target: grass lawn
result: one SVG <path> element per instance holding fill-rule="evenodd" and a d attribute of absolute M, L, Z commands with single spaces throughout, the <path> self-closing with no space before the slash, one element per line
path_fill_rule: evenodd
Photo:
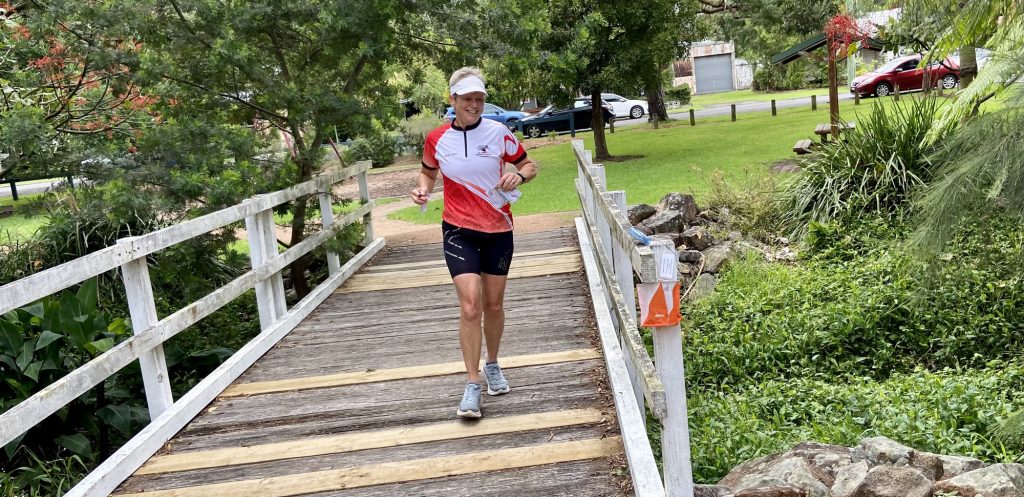
<path fill-rule="evenodd" d="M 668 110 L 670 114 L 675 113 L 688 112 L 691 107 L 696 110 L 702 109 L 718 105 L 725 105 L 733 103 L 778 100 L 784 100 L 809 97 L 813 95 L 828 96 L 828 87 L 776 92 L 756 92 L 750 89 L 701 95 L 693 95 L 690 105 Z"/>
<path fill-rule="evenodd" d="M 613 134 L 607 134 L 609 150 L 614 156 L 642 155 L 643 158 L 619 162 L 606 162 L 605 167 L 610 190 L 626 190 L 629 204 L 657 202 L 664 194 L 675 191 L 693 194 L 700 203 L 710 190 L 710 174 L 720 170 L 727 182 L 739 186 L 748 185 L 769 174 L 769 165 L 780 160 L 796 158 L 791 146 L 800 138 L 814 138 L 813 129 L 818 124 L 828 122 L 827 107 L 821 107 L 815 112 L 808 108 L 780 109 L 777 117 L 772 117 L 769 112 L 742 114 L 734 124 L 728 116 L 700 120 L 696 127 L 690 127 L 687 121 L 674 121 L 657 130 L 644 126 L 622 129 Z M 523 187 L 523 197 L 512 209 L 518 215 L 535 213 L 579 210 L 579 205 L 575 190 L 576 164 L 569 144 L 565 143 L 531 150 L 529 154 L 540 164 L 540 173 L 536 180 Z M 440 223 L 441 201 L 433 201 L 427 214 L 420 214 L 418 207 L 405 208 L 394 213 L 388 218 L 424 224 Z M 842 102 L 841 113 L 846 120 L 856 120 L 854 112 L 868 112 L 879 99 L 865 100 L 856 108 L 853 102 Z M 589 150 L 594 146 L 590 132 L 578 134 Z"/>
<path fill-rule="evenodd" d="M 19 199 L 16 203 L 10 196 L 0 196 L 0 208 L 15 206 L 15 212 L 11 215 L 0 218 L 0 244 L 4 244 L 15 241 L 21 241 L 26 240 L 32 236 L 39 227 L 43 226 L 46 222 L 46 217 L 42 215 L 24 216 L 18 213 L 17 209 L 19 205 L 25 205 L 29 200 L 42 194 L 29 194 L 27 195 L 19 195 Z"/>

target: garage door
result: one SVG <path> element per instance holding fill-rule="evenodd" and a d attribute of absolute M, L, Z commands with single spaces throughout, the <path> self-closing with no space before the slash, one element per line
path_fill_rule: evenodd
<path fill-rule="evenodd" d="M 732 59 L 731 54 L 724 54 L 701 57 L 694 58 L 694 73 L 696 81 L 696 93 L 701 94 L 733 90 Z"/>

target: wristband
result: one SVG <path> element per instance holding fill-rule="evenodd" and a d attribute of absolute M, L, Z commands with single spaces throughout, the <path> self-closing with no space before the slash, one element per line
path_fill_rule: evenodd
<path fill-rule="evenodd" d="M 521 184 L 524 184 L 527 180 L 527 179 L 523 174 L 519 172 L 515 172 L 514 174 L 515 174 L 521 178 Z"/>

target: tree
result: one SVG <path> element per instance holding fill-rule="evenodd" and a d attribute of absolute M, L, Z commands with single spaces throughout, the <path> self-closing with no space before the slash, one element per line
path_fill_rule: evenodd
<path fill-rule="evenodd" d="M 127 149 L 139 129 L 151 123 L 154 116 L 150 108 L 155 99 L 144 94 L 132 80 L 131 68 L 141 48 L 133 39 L 111 35 L 103 18 L 89 17 L 80 4 L 60 2 L 51 3 L 25 2 L 13 4 L 0 3 L 0 70 L 0 178 L 7 177 L 77 171 L 81 160 L 95 154 L 97 149 Z"/>
<path fill-rule="evenodd" d="M 418 46 L 434 46 L 434 42 L 423 35 L 424 11 L 443 18 L 444 12 L 436 3 L 383 0 L 317 0 L 284 3 L 268 0 L 241 2 L 220 2 L 209 0 L 150 0 L 134 4 L 134 25 L 145 47 L 139 74 L 166 98 L 171 98 L 194 114 L 213 113 L 239 124 L 257 119 L 283 135 L 291 145 L 284 168 L 279 170 L 274 185 L 281 187 L 307 181 L 323 167 L 323 142 L 337 130 L 348 136 L 358 136 L 379 122 L 389 126 L 397 120 L 398 98 L 396 86 L 388 83 L 396 68 L 408 62 Z M 292 202 L 289 247 L 305 238 L 307 197 Z M 300 298 L 309 292 L 305 274 L 307 259 L 300 259 L 290 266 L 291 280 Z"/>

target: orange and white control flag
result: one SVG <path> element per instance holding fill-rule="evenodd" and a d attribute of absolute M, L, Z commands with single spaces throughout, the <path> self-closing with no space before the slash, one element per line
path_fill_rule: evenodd
<path fill-rule="evenodd" d="M 636 285 L 640 306 L 640 325 L 650 327 L 660 327 L 678 325 L 681 320 L 680 308 L 679 306 L 681 285 L 679 281 L 667 281 L 655 283 Z"/>

